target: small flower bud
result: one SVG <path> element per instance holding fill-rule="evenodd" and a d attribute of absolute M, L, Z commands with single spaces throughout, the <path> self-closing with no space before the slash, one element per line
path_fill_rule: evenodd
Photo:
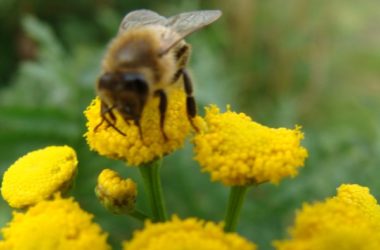
<path fill-rule="evenodd" d="M 122 179 L 118 173 L 110 169 L 104 169 L 99 175 L 97 185 L 95 189 L 96 195 L 104 207 L 108 210 L 114 213 L 119 214 L 127 214 L 133 212 L 135 208 L 136 199 L 137 193 L 137 189 L 136 184 L 133 180 L 129 179 Z"/>

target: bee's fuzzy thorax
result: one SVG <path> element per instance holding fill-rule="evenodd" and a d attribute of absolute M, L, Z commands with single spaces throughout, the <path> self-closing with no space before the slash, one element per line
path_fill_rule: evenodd
<path fill-rule="evenodd" d="M 174 53 L 171 51 L 161 56 L 159 55 L 162 48 L 161 37 L 168 31 L 165 27 L 152 25 L 150 26 L 134 29 L 120 34 L 111 41 L 103 61 L 102 66 L 104 72 L 117 72 L 136 71 L 144 74 L 152 84 L 152 86 L 161 86 L 169 83 L 176 70 L 176 63 Z"/>

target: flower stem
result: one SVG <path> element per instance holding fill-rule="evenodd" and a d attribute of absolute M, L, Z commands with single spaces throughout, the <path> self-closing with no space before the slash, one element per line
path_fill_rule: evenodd
<path fill-rule="evenodd" d="M 139 167 L 140 171 L 148 198 L 150 202 L 154 222 L 163 221 L 167 220 L 166 210 L 163 197 L 163 193 L 159 171 L 160 167 L 162 163 L 161 159 L 145 165 Z"/>
<path fill-rule="evenodd" d="M 133 212 L 129 213 L 129 215 L 138 220 L 143 222 L 148 219 L 150 219 L 148 215 L 147 215 L 143 212 L 137 209 L 136 208 Z"/>
<path fill-rule="evenodd" d="M 244 202 L 245 196 L 247 192 L 248 188 L 248 186 L 232 186 L 230 190 L 229 200 L 228 201 L 228 205 L 224 221 L 225 222 L 225 226 L 224 230 L 227 232 L 235 232 L 236 230 L 240 214 L 241 209 Z"/>

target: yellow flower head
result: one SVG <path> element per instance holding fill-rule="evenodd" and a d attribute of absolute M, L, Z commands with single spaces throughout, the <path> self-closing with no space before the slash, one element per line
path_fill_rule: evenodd
<path fill-rule="evenodd" d="M 92 222 L 92 215 L 82 210 L 79 206 L 72 198 L 68 199 L 62 199 L 58 194 L 53 200 L 49 200 L 42 201 L 34 206 L 29 208 L 26 213 L 14 212 L 12 221 L 6 227 L 2 229 L 3 239 L 0 243 L 0 249 L 15 250 L 65 250 L 69 249 L 82 250 L 92 249 L 97 250 L 109 250 L 110 248 L 106 242 L 107 236 L 98 225 Z"/>
<path fill-rule="evenodd" d="M 124 250 L 181 250 L 185 249 L 208 250 L 255 250 L 256 246 L 242 237 L 234 233 L 225 233 L 220 225 L 215 224 L 211 222 L 206 222 L 193 218 L 181 220 L 174 216 L 171 221 L 163 223 L 155 223 L 147 222 L 143 230 L 135 232 L 132 240 L 128 242 L 124 242 Z"/>
<path fill-rule="evenodd" d="M 293 130 L 282 128 L 277 129 L 266 127 L 251 120 L 252 119 L 243 113 L 236 113 L 229 110 L 222 114 L 216 106 L 212 106 L 206 109 L 205 121 L 207 125 L 206 129 L 195 136 L 194 140 L 196 157 L 195 158 L 200 164 L 205 172 L 209 172 L 213 181 L 220 181 L 227 185 L 245 185 L 266 182 L 278 183 L 284 177 L 297 175 L 297 167 L 303 166 L 307 153 L 306 149 L 300 146 L 300 142 L 303 138 L 303 134 L 298 126 Z"/>
<path fill-rule="evenodd" d="M 64 191 L 70 187 L 77 170 L 77 160 L 75 151 L 71 148 L 67 146 L 52 146 L 31 152 L 20 158 L 12 165 L 8 169 L 4 174 L 2 184 L 1 192 L 4 199 L 8 202 L 11 207 L 18 208 L 26 207 L 48 198 L 58 191 Z"/>
<path fill-rule="evenodd" d="M 122 179 L 117 172 L 110 169 L 104 169 L 98 177 L 98 182 L 95 191 L 97 196 L 103 205 L 109 210 L 115 213 L 126 213 L 133 212 L 135 205 L 137 193 L 136 183 L 130 179 Z"/>
<path fill-rule="evenodd" d="M 168 99 L 168 105 L 165 117 L 164 130 L 168 138 L 167 142 L 164 139 L 160 127 L 159 98 L 153 98 L 149 100 L 144 108 L 141 120 L 141 125 L 143 140 L 141 140 L 138 127 L 134 125 L 133 121 L 126 123 L 122 118 L 117 111 L 114 111 L 116 118 L 115 127 L 127 135 L 124 136 L 111 127 L 105 122 L 95 130 L 95 129 L 102 120 L 100 113 L 100 100 L 97 98 L 92 102 L 85 112 L 87 119 L 87 126 L 88 130 L 85 136 L 91 149 L 96 151 L 101 155 L 112 158 L 125 160 L 129 165 L 139 165 L 150 162 L 167 154 L 181 147 L 190 131 L 191 127 L 187 118 L 186 105 L 186 98 L 184 92 L 181 88 L 173 87 L 167 91 Z"/>
<path fill-rule="evenodd" d="M 292 239 L 273 242 L 277 250 L 328 250 L 332 249 L 347 250 L 375 250 L 380 249 L 380 207 L 375 199 L 369 192 L 368 188 L 357 185 L 341 185 L 338 189 L 338 193 L 336 197 L 330 198 L 323 202 L 319 202 L 311 205 L 305 204 L 300 212 L 297 213 L 295 224 L 289 231 Z"/>

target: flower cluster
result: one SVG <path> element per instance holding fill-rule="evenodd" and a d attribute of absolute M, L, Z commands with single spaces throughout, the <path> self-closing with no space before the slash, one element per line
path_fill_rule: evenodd
<path fill-rule="evenodd" d="M 338 188 L 338 193 L 336 197 L 330 198 L 324 202 L 320 202 L 313 204 L 305 204 L 300 212 L 297 213 L 295 224 L 289 231 L 292 239 L 280 241 L 276 241 L 274 244 L 277 250 L 306 250 L 310 249 L 323 250 L 337 249 L 352 250 L 375 250 L 380 249 L 380 205 L 378 205 L 376 200 L 369 192 L 368 188 L 357 185 L 343 185 Z"/>
<path fill-rule="evenodd" d="M 167 103 L 152 95 L 147 98 L 138 121 L 124 119 L 118 110 L 123 104 L 126 111 L 131 107 L 120 102 L 104 111 L 105 94 L 95 98 L 85 111 L 87 131 L 84 136 L 90 148 L 105 157 L 124 161 L 130 166 L 138 166 L 150 208 L 147 212 L 138 208 L 136 183 L 131 179 L 124 179 L 112 169 L 104 169 L 98 177 L 95 192 L 102 205 L 113 213 L 130 216 L 145 222 L 145 227 L 135 232 L 132 238 L 123 242 L 123 250 L 182 250 L 186 249 L 209 250 L 256 250 L 256 245 L 235 233 L 247 189 L 268 181 L 277 185 L 283 178 L 296 176 L 309 154 L 301 144 L 304 136 L 299 125 L 293 129 L 281 128 L 270 128 L 253 121 L 248 115 L 231 111 L 221 112 L 217 106 L 206 107 L 206 116 L 188 119 L 194 114 L 193 100 L 185 92 L 191 92 L 191 86 L 186 85 L 187 74 L 177 80 L 186 84 L 168 84 L 165 88 Z M 83 249 L 108 250 L 107 235 L 92 220 L 93 216 L 85 211 L 71 198 L 63 198 L 65 191 L 70 188 L 76 174 L 78 161 L 74 150 L 67 146 L 51 146 L 28 154 L 17 161 L 4 174 L 1 191 L 4 198 L 12 208 L 24 208 L 23 212 L 14 212 L 12 220 L 1 231 L 4 239 L 0 241 L 0 250 L 26 250 L 39 249 L 44 250 Z M 321 205 L 307 206 L 299 215 L 295 227 L 291 232 L 293 240 L 275 243 L 279 250 L 331 249 L 330 245 L 342 249 L 346 246 L 330 242 L 341 242 L 344 237 L 350 237 L 350 246 L 360 247 L 359 243 L 363 235 L 372 233 L 374 239 L 379 236 L 378 216 L 379 212 L 376 202 L 362 187 L 344 186 L 339 189 L 338 196 Z M 174 215 L 168 220 L 159 171 L 163 157 L 182 147 L 190 134 L 194 147 L 195 159 L 199 162 L 202 171 L 211 174 L 211 181 L 220 181 L 231 190 L 224 221 L 220 223 L 208 222 L 196 218 L 180 219 Z M 149 16 L 158 21 L 166 20 L 147 10 L 133 13 L 122 22 L 123 27 L 135 18 L 139 21 Z M 103 68 L 108 73 L 108 63 L 119 49 L 129 34 L 125 33 L 113 43 Z M 125 87 L 139 89 L 141 81 L 128 82 L 129 72 L 122 72 Z M 167 72 L 165 79 L 173 82 L 173 74 L 184 73 L 174 67 L 176 60 L 171 60 L 173 72 Z M 211 21 L 220 16 L 220 11 L 211 11 L 203 16 Z M 379 248 L 378 241 L 372 239 L 370 250 Z M 349 225 L 355 225 L 362 230 L 355 235 Z M 169 53 L 160 55 L 166 59 L 173 59 Z M 176 17 L 187 21 L 187 14 Z M 132 97 L 124 92 L 123 99 Z M 343 209 L 352 206 L 351 213 Z M 162 29 L 158 26 L 153 26 L 153 30 Z M 145 36 L 145 29 L 140 35 Z M 330 221 L 336 214 L 340 215 Z M 163 80 L 155 86 L 163 84 Z M 169 20 L 177 22 L 175 18 Z"/>
<path fill-rule="evenodd" d="M 240 187 L 231 192 L 230 201 L 243 201 L 246 188 L 251 185 L 266 182 L 278 183 L 283 178 L 297 175 L 299 167 L 303 167 L 308 152 L 300 144 L 303 137 L 300 127 L 293 129 L 281 128 L 277 129 L 266 127 L 253 121 L 246 114 L 229 111 L 222 113 L 215 105 L 206 109 L 206 116 L 202 118 L 198 116 L 189 123 L 186 107 L 186 99 L 183 89 L 176 87 L 167 89 L 169 102 L 165 116 L 164 130 L 169 140 L 164 140 L 160 126 L 160 115 L 158 98 L 151 98 L 144 108 L 141 120 L 141 136 L 138 128 L 131 122 L 125 122 L 116 110 L 112 111 L 116 119 L 113 124 L 107 124 L 101 112 L 101 101 L 97 97 L 84 112 L 87 119 L 87 131 L 85 136 L 91 149 L 106 157 L 124 160 L 130 165 L 140 166 L 139 168 L 152 210 L 152 221 L 159 222 L 167 219 L 158 172 L 161 158 L 182 146 L 192 127 L 196 127 L 196 132 L 192 140 L 194 144 L 195 158 L 201 165 L 202 171 L 209 172 L 212 180 L 220 181 L 227 186 L 235 186 Z M 137 232 L 132 240 L 125 243 L 124 249 L 256 249 L 253 244 L 234 234 L 224 234 L 221 226 L 193 219 L 189 219 L 182 221 L 174 217 L 171 222 L 154 224 L 148 223 L 143 231 Z M 147 219 L 146 215 L 139 210 L 135 210 L 135 197 L 133 185 L 127 180 L 123 180 L 115 171 L 106 170 L 99 175 L 96 193 L 101 202 L 107 209 L 117 213 L 125 213 L 140 219 Z M 240 205 L 229 204 L 224 226 L 224 230 L 228 232 L 234 231 L 237 223 L 236 216 L 239 212 Z"/>
<path fill-rule="evenodd" d="M 194 249 L 201 250 L 256 250 L 256 245 L 234 233 L 224 233 L 221 226 L 211 222 L 206 222 L 193 218 L 182 220 L 174 216 L 173 216 L 172 220 L 164 223 L 155 223 L 147 222 L 144 229 L 134 233 L 133 239 L 124 243 L 124 250 L 163 250 L 161 249 L 170 250 Z"/>
<path fill-rule="evenodd" d="M 266 127 L 253 121 L 246 114 L 233 112 L 229 109 L 223 113 L 215 106 L 207 107 L 205 118 L 197 117 L 189 122 L 186 105 L 186 97 L 182 88 L 174 87 L 168 90 L 168 107 L 165 115 L 164 132 L 168 139 L 164 138 L 160 125 L 159 98 L 150 98 L 144 108 L 141 120 L 141 135 L 138 127 L 132 122 L 124 121 L 118 112 L 114 110 L 115 119 L 114 124 L 108 124 L 101 113 L 101 101 L 96 97 L 84 113 L 87 119 L 87 130 L 85 137 L 91 149 L 106 157 L 124 160 L 130 165 L 138 166 L 141 173 L 151 207 L 151 216 L 136 208 L 137 191 L 135 182 L 130 179 L 122 179 L 117 172 L 110 169 L 103 170 L 99 176 L 95 192 L 103 206 L 113 213 L 129 215 L 140 220 L 147 220 L 144 229 L 135 233 L 132 239 L 124 243 L 124 250 L 144 249 L 149 250 L 161 249 L 176 250 L 184 249 L 217 250 L 256 250 L 256 245 L 234 233 L 237 223 L 237 216 L 247 189 L 251 185 L 266 182 L 278 183 L 282 179 L 288 176 L 295 176 L 307 157 L 307 151 L 300 145 L 303 135 L 299 127 L 292 129 Z M 97 249 L 110 249 L 106 242 L 107 235 L 101 231 L 100 227 L 92 222 L 92 216 L 79 208 L 78 204 L 71 199 L 64 199 L 56 193 L 65 191 L 70 185 L 76 174 L 77 160 L 74 150 L 67 146 L 59 147 L 54 146 L 32 152 L 21 158 L 7 170 L 3 178 L 2 194 L 12 207 L 29 209 L 24 213 L 14 213 L 14 218 L 3 230 L 4 240 L 0 242 L 0 249 L 88 249 L 93 246 Z M 192 218 L 182 220 L 174 216 L 168 222 L 159 175 L 160 159 L 182 146 L 193 127 L 197 128 L 193 138 L 195 157 L 202 167 L 202 171 L 209 172 L 212 180 L 220 181 L 227 186 L 232 186 L 230 200 L 240 204 L 229 204 L 224 224 L 217 224 Z M 55 195 L 54 200 L 48 200 Z"/>
<path fill-rule="evenodd" d="M 297 173 L 297 168 L 303 166 L 307 153 L 306 149 L 301 146 L 300 142 L 303 138 L 303 134 L 298 126 L 293 130 L 282 128 L 276 129 L 267 127 L 253 121 L 246 114 L 233 112 L 228 108 L 228 112 L 222 113 L 216 106 L 212 106 L 206 109 L 206 114 L 205 119 L 207 126 L 205 130 L 195 136 L 194 140 L 196 159 L 201 164 L 203 171 L 210 172 L 212 180 L 222 181 L 226 185 L 242 185 L 257 184 L 269 181 L 277 184 L 281 179 L 287 176 L 295 176 Z"/>
<path fill-rule="evenodd" d="M 184 66 L 188 54 L 182 40 L 186 35 L 216 20 L 221 15 L 220 11 L 190 12 L 166 19 L 149 10 L 140 10 L 127 15 L 121 24 L 119 34 L 112 43 L 103 63 L 103 73 L 98 86 L 100 97 L 96 97 L 84 112 L 87 122 L 87 131 L 84 136 L 90 148 L 105 157 L 124 161 L 131 166 L 138 166 L 145 189 L 150 211 L 138 209 L 137 194 L 137 184 L 130 178 L 123 179 L 115 170 L 105 169 L 98 176 L 95 192 L 98 199 L 107 210 L 120 215 L 127 215 L 144 222 L 144 228 L 135 231 L 129 240 L 126 235 L 121 245 L 125 250 L 257 250 L 256 245 L 236 233 L 240 212 L 248 189 L 266 182 L 277 184 L 285 178 L 296 176 L 308 156 L 308 151 L 301 145 L 304 135 L 299 125 L 292 128 L 271 128 L 258 123 L 245 114 L 232 111 L 230 107 L 224 113 L 215 105 L 207 106 L 205 116 L 192 118 L 195 112 L 195 100 L 185 94 L 192 92 Z M 83 210 L 73 198 L 65 196 L 76 176 L 78 161 L 75 151 L 70 146 L 51 146 L 26 154 L 10 166 L 3 176 L 1 191 L 3 198 L 14 209 L 11 221 L 1 229 L 0 250 L 88 250 L 110 250 L 111 246 L 107 242 L 108 235 L 93 220 L 93 215 Z M 337 195 L 322 202 L 306 204 L 297 212 L 294 224 L 289 230 L 289 239 L 273 241 L 276 250 L 380 250 L 380 205 L 370 193 L 368 188 L 354 184 L 345 184 L 338 188 Z M 168 216 L 159 172 L 163 157 L 182 147 L 189 136 L 194 146 L 194 157 L 201 167 L 201 171 L 209 174 L 212 181 L 218 181 L 231 189 L 223 222 L 217 223 L 194 218 L 181 219 L 175 215 Z M 141 93 L 139 97 L 138 121 L 133 104 L 127 103 Z M 123 119 L 120 110 L 134 117 L 135 121 Z M 140 58 L 138 69 L 134 68 L 131 58 Z M 154 96 L 164 90 L 168 101 Z M 147 85 L 141 81 L 155 78 L 155 83 Z M 100 91 L 103 87 L 110 88 L 106 95 Z M 179 32 L 167 32 L 169 26 Z M 104 110 L 104 103 L 110 104 L 108 110 Z"/>

